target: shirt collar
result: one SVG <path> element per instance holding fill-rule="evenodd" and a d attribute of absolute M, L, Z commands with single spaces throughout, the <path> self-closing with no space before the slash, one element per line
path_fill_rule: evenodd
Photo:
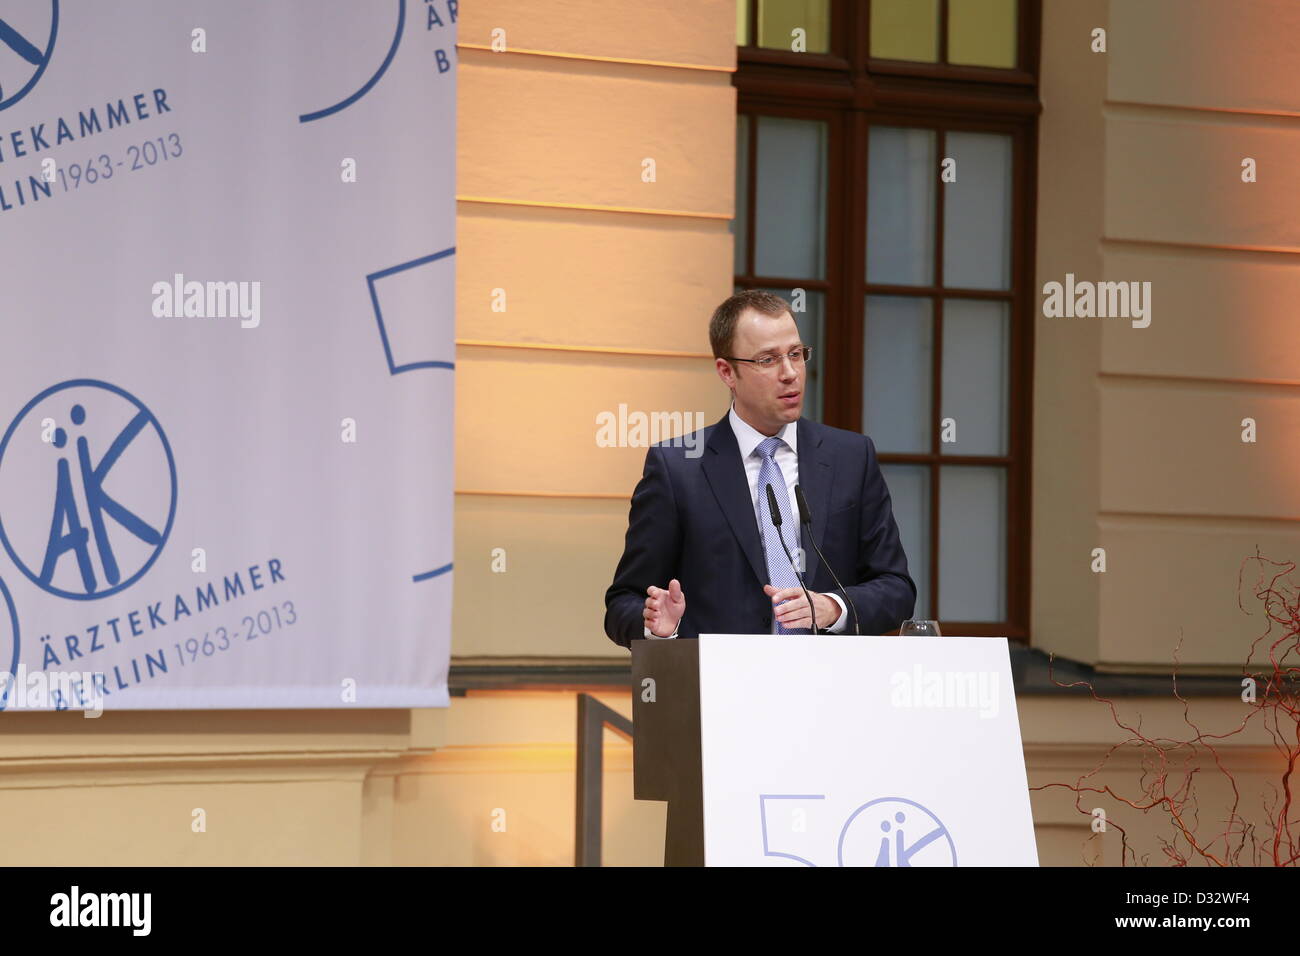
<path fill-rule="evenodd" d="M 737 442 L 742 460 L 751 456 L 761 441 L 768 437 L 759 432 L 743 420 L 736 412 L 733 403 L 728 417 Z M 797 420 L 783 426 L 775 437 L 779 438 L 797 454 Z"/>

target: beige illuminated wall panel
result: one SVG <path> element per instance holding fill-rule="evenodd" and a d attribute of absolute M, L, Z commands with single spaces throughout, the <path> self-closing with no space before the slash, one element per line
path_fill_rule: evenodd
<path fill-rule="evenodd" d="M 735 5 L 729 0 L 669 5 L 568 0 L 549 4 L 502 0 L 462 5 L 459 40 L 457 479 L 454 657 L 579 656 L 627 657 L 602 634 L 603 597 L 622 547 L 630 495 L 643 467 L 645 447 L 599 447 L 597 415 L 677 412 L 681 421 L 713 423 L 725 413 L 728 400 L 708 357 L 707 320 L 714 306 L 731 292 L 735 134 Z"/>
<path fill-rule="evenodd" d="M 1300 162 L 1300 72 L 1292 39 L 1300 33 L 1300 8 L 1281 0 L 1226 5 L 1207 0 L 1088 1 L 1044 4 L 1037 260 L 1039 287 L 1073 272 L 1077 279 L 1151 282 L 1151 323 L 1136 329 L 1128 319 L 1038 318 L 1036 333 L 1033 632 L 1036 645 L 1113 669 L 1167 669 L 1181 636 L 1185 670 L 1228 670 L 1244 662 L 1250 641 L 1262 631 L 1260 608 L 1244 596 L 1253 618 L 1238 609 L 1238 568 L 1256 550 L 1276 560 L 1300 560 L 1300 378 L 1294 310 L 1300 288 L 1300 200 L 1293 185 Z M 1106 549 L 1107 572 L 1095 575 L 1089 568 L 1092 548 Z M 1090 50 L 1095 28 L 1107 30 L 1105 54 Z M 1258 441 L 1243 443 L 1243 419 L 1254 420 Z M 1253 161 L 1256 182 L 1243 182 L 1243 162 Z"/>

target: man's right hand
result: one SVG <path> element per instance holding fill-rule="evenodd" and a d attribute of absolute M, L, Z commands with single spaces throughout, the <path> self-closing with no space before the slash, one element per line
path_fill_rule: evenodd
<path fill-rule="evenodd" d="M 667 590 L 654 586 L 648 588 L 643 615 L 645 626 L 658 637 L 668 637 L 674 634 L 685 611 L 685 599 L 678 579 L 672 579 Z"/>

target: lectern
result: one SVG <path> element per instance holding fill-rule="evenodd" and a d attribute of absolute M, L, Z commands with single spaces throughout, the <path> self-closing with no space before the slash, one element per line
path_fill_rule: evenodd
<path fill-rule="evenodd" d="M 704 862 L 703 807 L 700 712 L 699 641 L 686 639 L 660 640 L 648 639 L 631 642 L 633 686 L 634 799 L 667 801 L 665 866 L 703 866 Z"/>
<path fill-rule="evenodd" d="M 632 642 L 635 798 L 667 801 L 665 865 L 945 866 L 1038 865 L 1006 638 L 703 635 L 699 639 L 641 640 Z"/>

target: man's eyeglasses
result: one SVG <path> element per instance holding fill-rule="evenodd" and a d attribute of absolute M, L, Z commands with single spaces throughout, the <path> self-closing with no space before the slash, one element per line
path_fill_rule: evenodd
<path fill-rule="evenodd" d="M 723 356 L 726 361 L 741 362 L 755 365 L 762 370 L 770 370 L 780 363 L 781 357 L 770 355 L 766 355 L 756 359 L 745 359 Z M 794 367 L 798 367 L 800 364 L 810 362 L 813 348 L 806 346 L 800 346 L 783 356 L 788 359 Z"/>

